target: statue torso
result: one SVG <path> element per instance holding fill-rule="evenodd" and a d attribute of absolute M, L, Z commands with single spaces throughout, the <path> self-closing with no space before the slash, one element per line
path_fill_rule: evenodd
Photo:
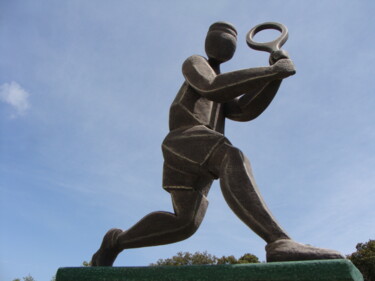
<path fill-rule="evenodd" d="M 198 125 L 203 125 L 217 132 L 224 133 L 224 123 L 225 121 L 223 109 L 223 104 L 211 101 L 201 96 L 190 86 L 185 82 L 180 89 L 170 108 L 169 125 L 171 131 L 177 129 L 184 127 L 190 127 Z"/>

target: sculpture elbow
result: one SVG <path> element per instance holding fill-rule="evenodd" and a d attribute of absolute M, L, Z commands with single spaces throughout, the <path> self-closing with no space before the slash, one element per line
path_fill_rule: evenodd
<path fill-rule="evenodd" d="M 251 121 L 257 118 L 260 114 L 255 115 L 253 114 L 246 114 L 242 113 L 244 114 L 232 115 L 225 116 L 229 119 L 234 120 L 232 121 L 242 122 L 246 122 Z"/>
<path fill-rule="evenodd" d="M 252 110 L 248 108 L 247 110 L 241 109 L 240 107 L 236 107 L 234 111 L 232 107 L 232 110 L 229 109 L 225 114 L 225 116 L 229 119 L 234 120 L 232 121 L 245 122 L 251 121 L 253 120 L 260 116 L 264 110 L 256 109 L 252 109 Z"/>

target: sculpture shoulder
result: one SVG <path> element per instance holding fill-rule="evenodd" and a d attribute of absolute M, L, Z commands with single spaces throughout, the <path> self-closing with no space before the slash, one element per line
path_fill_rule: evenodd
<path fill-rule="evenodd" d="M 184 61 L 182 68 L 183 66 L 183 70 L 186 67 L 190 67 L 195 65 L 199 65 L 201 64 L 210 66 L 209 65 L 207 59 L 202 56 L 198 55 L 193 55 L 189 57 Z"/>
<path fill-rule="evenodd" d="M 198 55 L 193 55 L 186 59 L 182 67 L 182 72 L 188 84 L 189 84 L 195 88 L 196 86 L 208 83 L 213 79 L 216 75 L 214 71 L 209 64 L 206 58 Z"/>

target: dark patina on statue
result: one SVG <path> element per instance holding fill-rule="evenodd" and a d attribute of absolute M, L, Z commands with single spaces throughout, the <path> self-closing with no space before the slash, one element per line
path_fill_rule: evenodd
<path fill-rule="evenodd" d="M 267 23 L 256 26 L 247 34 L 247 44 L 254 49 L 270 52 L 270 66 L 251 68 L 220 74 L 220 64 L 231 59 L 236 49 L 237 31 L 231 24 L 224 22 L 216 22 L 209 27 L 204 48 L 209 59 L 196 55 L 191 56 L 183 63 L 182 70 L 185 80 L 170 108 L 169 126 L 170 130 L 162 145 L 164 159 L 163 178 L 163 188 L 171 194 L 174 213 L 160 211 L 149 214 L 128 230 L 112 229 L 107 232 L 99 250 L 92 256 L 92 266 L 111 266 L 119 253 L 126 249 L 168 244 L 183 240 L 191 236 L 197 230 L 203 219 L 208 205 L 207 195 L 214 179 L 220 179 L 221 190 L 228 205 L 241 220 L 267 243 L 266 250 L 267 262 L 324 259 L 339 259 L 344 257 L 336 251 L 312 247 L 293 241 L 277 222 L 267 207 L 255 183 L 249 161 L 243 153 L 224 136 L 224 124 L 226 118 L 237 121 L 250 121 L 259 116 L 270 104 L 277 92 L 283 79 L 295 74 L 295 68 L 287 53 L 279 48 L 287 41 L 288 32 L 285 26 L 277 23 Z M 280 37 L 272 42 L 258 43 L 253 41 L 253 37 L 258 31 L 271 28 L 281 31 Z"/>

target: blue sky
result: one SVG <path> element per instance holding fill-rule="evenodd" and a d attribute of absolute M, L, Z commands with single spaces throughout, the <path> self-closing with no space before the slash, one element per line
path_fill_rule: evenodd
<path fill-rule="evenodd" d="M 128 228 L 149 212 L 157 210 L 172 211 L 169 194 L 161 188 L 162 157 L 160 145 L 168 130 L 168 109 L 183 80 L 181 64 L 191 54 L 204 54 L 204 38 L 210 24 L 221 19 L 233 23 L 238 29 L 238 49 L 233 59 L 221 67 L 223 72 L 268 64 L 267 53 L 252 50 L 245 44 L 245 35 L 250 28 L 267 20 L 285 23 L 289 30 L 289 39 L 284 46 L 297 66 L 297 74 L 285 80 L 271 106 L 257 119 L 248 123 L 227 122 L 226 136 L 250 158 L 257 182 L 268 205 L 288 233 L 298 241 L 321 247 L 334 248 L 347 255 L 354 251 L 356 243 L 375 238 L 375 211 L 373 207 L 375 195 L 375 81 L 374 77 L 375 47 L 373 11 L 375 7 L 374 1 L 155 1 L 15 1 L 0 2 L 0 280 L 10 280 L 30 274 L 37 280 L 49 280 L 59 267 L 79 265 L 96 251 L 105 232 L 111 227 Z M 201 227 L 195 235 L 186 241 L 166 246 L 127 250 L 120 255 L 114 265 L 146 265 L 159 259 L 169 257 L 180 251 L 207 251 L 216 255 L 241 255 L 249 251 L 264 260 L 264 242 L 231 213 L 216 182 L 209 193 L 210 206 Z M 259 41 L 272 38 L 259 34 Z"/>

